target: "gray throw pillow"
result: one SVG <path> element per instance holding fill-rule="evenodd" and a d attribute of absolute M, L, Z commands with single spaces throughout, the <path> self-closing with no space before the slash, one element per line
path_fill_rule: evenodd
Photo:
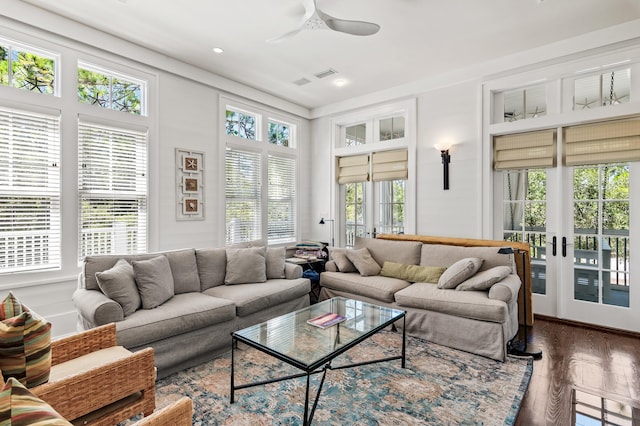
<path fill-rule="evenodd" d="M 196 259 L 195 249 L 182 249 L 184 250 L 169 251 L 164 254 L 169 261 L 174 282 L 174 294 L 179 294 L 191 292 L 200 292 L 200 282 Z"/>
<path fill-rule="evenodd" d="M 212 248 L 210 249 L 196 249 L 196 255 L 197 267 L 200 279 L 201 291 L 224 284 L 226 265 L 226 248 Z"/>
<path fill-rule="evenodd" d="M 151 309 L 159 306 L 166 301 L 172 298 L 174 294 L 174 286 L 173 277 L 168 259 L 163 255 L 148 260 L 132 261 L 136 282 L 142 302 L 143 309 Z"/>
<path fill-rule="evenodd" d="M 357 269 L 361 276 L 374 276 L 379 274 L 381 270 L 380 266 L 373 258 L 367 248 L 360 249 L 354 249 L 346 251 L 346 255 L 353 264 Z"/>
<path fill-rule="evenodd" d="M 340 272 L 357 272 L 356 268 L 353 264 L 348 258 L 346 253 L 348 249 L 334 248 L 329 249 L 332 260 L 335 262 L 336 266 Z"/>
<path fill-rule="evenodd" d="M 510 267 L 506 266 L 497 266 L 487 270 L 481 271 L 464 281 L 456 287 L 456 290 L 462 291 L 471 290 L 485 290 L 491 288 L 496 283 L 508 276 L 512 271 Z"/>
<path fill-rule="evenodd" d="M 285 278 L 285 257 L 286 252 L 285 247 L 280 247 L 276 248 L 266 248 L 266 279 L 280 279 Z"/>
<path fill-rule="evenodd" d="M 135 280 L 135 275 L 133 267 L 124 259 L 119 259 L 113 267 L 105 271 L 96 272 L 95 276 L 99 287 L 106 296 L 120 304 L 123 309 L 125 317 L 131 314 L 141 307 L 141 300 Z"/>
<path fill-rule="evenodd" d="M 441 289 L 454 289 L 461 283 L 475 274 L 482 264 L 483 260 L 478 258 L 463 258 L 449 266 L 441 276 L 438 281 L 437 287 Z"/>
<path fill-rule="evenodd" d="M 225 284 L 233 284 L 258 283 L 266 281 L 266 262 L 265 257 L 266 251 L 266 247 L 253 247 L 249 248 L 226 248 L 226 265 Z"/>

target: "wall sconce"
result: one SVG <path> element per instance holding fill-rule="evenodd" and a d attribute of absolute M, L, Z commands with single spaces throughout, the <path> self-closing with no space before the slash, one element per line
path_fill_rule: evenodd
<path fill-rule="evenodd" d="M 450 160 L 449 147 L 447 147 L 436 145 L 436 149 L 440 150 L 443 167 L 443 190 L 449 190 L 449 166 Z"/>
<path fill-rule="evenodd" d="M 334 235 L 334 220 L 332 219 L 327 219 L 321 218 L 319 224 L 323 225 L 327 222 L 330 222 L 331 240 L 331 246 L 333 247 L 335 246 Z"/>

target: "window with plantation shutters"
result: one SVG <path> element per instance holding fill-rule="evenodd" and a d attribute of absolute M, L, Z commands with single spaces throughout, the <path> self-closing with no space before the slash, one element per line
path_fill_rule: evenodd
<path fill-rule="evenodd" d="M 267 232 L 269 244 L 274 244 L 292 241 L 296 239 L 296 210 L 295 206 L 296 194 L 296 159 L 274 155 L 269 155 L 268 162 L 268 230 Z"/>
<path fill-rule="evenodd" d="M 147 145 L 148 133 L 146 129 L 136 129 L 103 125 L 81 117 L 78 128 L 78 147 L 79 151 L 78 166 L 79 210 L 79 258 L 89 255 L 100 254 L 133 254 L 147 251 L 147 219 L 148 197 L 147 172 Z"/>
<path fill-rule="evenodd" d="M 226 211 L 226 244 L 229 245 L 262 239 L 261 213 L 262 209 L 262 197 L 261 182 L 262 178 L 261 159 L 261 153 L 255 152 L 227 149 L 225 159 L 225 169 L 226 183 L 225 187 Z"/>
<path fill-rule="evenodd" d="M 61 262 L 60 223 L 60 113 L 36 113 L 0 108 L 0 273 L 56 268 L 60 267 Z"/>

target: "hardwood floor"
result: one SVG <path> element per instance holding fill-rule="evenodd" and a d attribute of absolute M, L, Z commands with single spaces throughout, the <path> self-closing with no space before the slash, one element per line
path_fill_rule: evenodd
<path fill-rule="evenodd" d="M 529 333 L 531 345 L 543 350 L 542 359 L 534 361 L 533 375 L 516 422 L 518 426 L 545 425 L 572 425 L 572 389 L 575 387 L 585 392 L 628 404 L 633 407 L 633 425 L 640 425 L 640 337 L 573 325 L 546 318 L 536 318 L 533 328 Z"/>

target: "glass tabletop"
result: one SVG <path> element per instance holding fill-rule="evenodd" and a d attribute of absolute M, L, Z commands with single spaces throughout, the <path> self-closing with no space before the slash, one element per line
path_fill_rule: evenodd
<path fill-rule="evenodd" d="M 303 309 L 277 317 L 265 322 L 234 332 L 235 338 L 294 365 L 304 370 L 312 370 L 324 364 L 339 354 L 391 324 L 405 315 L 404 311 L 355 300 L 339 297 L 320 302 Z M 326 313 L 335 313 L 346 317 L 344 321 L 324 329 L 311 325 L 306 321 Z"/>

